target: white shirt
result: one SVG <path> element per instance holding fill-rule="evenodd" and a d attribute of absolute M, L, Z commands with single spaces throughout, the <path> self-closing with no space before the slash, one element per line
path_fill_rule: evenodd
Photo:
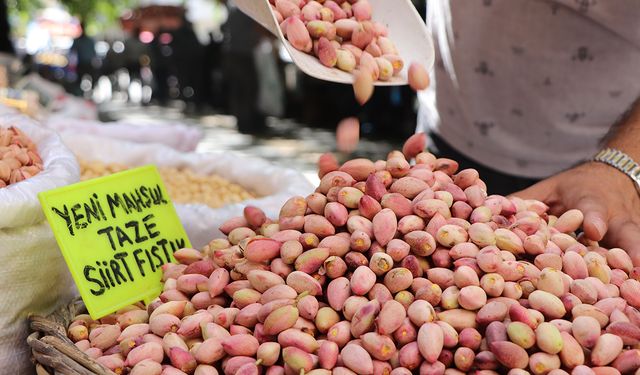
<path fill-rule="evenodd" d="M 432 130 L 460 152 L 484 165 L 508 174 L 534 178 L 547 177 L 594 155 L 600 147 L 599 142 L 619 116 L 640 96 L 640 0 L 455 0 L 450 3 L 454 39 L 450 46 L 452 66 L 456 79 L 445 68 L 441 54 L 437 53 L 435 76 L 437 115 L 430 110 L 429 93 L 421 95 L 419 128 Z M 429 0 L 427 6 L 437 6 L 443 0 Z"/>

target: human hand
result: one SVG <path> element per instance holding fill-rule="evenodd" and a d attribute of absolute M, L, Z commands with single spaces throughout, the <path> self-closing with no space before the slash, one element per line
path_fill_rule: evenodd
<path fill-rule="evenodd" d="M 603 241 L 608 247 L 618 247 L 627 251 L 631 257 L 635 266 L 640 266 L 640 196 L 633 182 L 630 178 L 614 168 L 604 164 L 593 162 L 589 162 L 544 180 L 529 188 L 512 195 L 525 199 L 535 199 L 545 202 L 550 208 L 550 213 L 558 215 L 570 209 L 580 209 L 584 215 L 583 229 L 587 238 L 596 241 Z"/>

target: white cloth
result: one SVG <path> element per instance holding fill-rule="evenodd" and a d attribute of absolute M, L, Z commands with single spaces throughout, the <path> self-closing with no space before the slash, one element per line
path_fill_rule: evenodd
<path fill-rule="evenodd" d="M 437 94 L 435 108 L 429 93 L 421 94 L 419 128 L 432 130 L 460 152 L 486 166 L 507 174 L 535 178 L 543 178 L 567 168 L 595 154 L 599 147 L 599 142 L 619 117 L 640 94 L 640 3 L 635 1 L 571 0 L 473 0 L 461 1 L 429 0 L 428 7 L 443 9 L 450 5 L 453 36 L 449 47 L 454 75 L 446 69 L 440 53 L 434 67 Z M 440 45 L 448 39 L 436 36 Z"/>
<path fill-rule="evenodd" d="M 75 183 L 79 180 L 79 168 L 75 157 L 62 143 L 59 137 L 51 130 L 43 127 L 26 117 L 18 115 L 3 115 L 0 119 L 0 127 L 16 126 L 28 135 L 36 144 L 44 163 L 44 170 L 35 176 L 16 184 L 0 189 L 0 278 L 0 368 L 0 374 L 29 374 L 35 371 L 30 359 L 31 353 L 25 339 L 29 333 L 27 318 L 30 313 L 48 315 L 62 305 L 67 303 L 77 293 L 70 274 L 50 228 L 46 221 L 37 196 L 38 193 Z"/>
<path fill-rule="evenodd" d="M 162 144 L 182 152 L 194 152 L 203 137 L 203 132 L 199 127 L 187 125 L 183 123 L 160 120 L 133 120 L 109 122 L 102 122 L 94 120 L 82 120 L 59 115 L 52 115 L 43 120 L 44 125 L 60 133 L 65 132 L 70 132 L 78 134 L 85 134 L 112 139 L 116 139 L 145 144 L 154 143 Z"/>
<path fill-rule="evenodd" d="M 213 153 L 182 153 L 159 144 L 138 144 L 120 140 L 108 139 L 72 132 L 61 132 L 61 137 L 71 150 L 82 159 L 89 161 L 98 161 L 106 163 L 117 163 L 132 167 L 154 164 L 159 167 L 169 167 L 178 168 L 185 167 L 204 175 L 214 174 L 246 188 L 260 197 L 214 209 L 202 204 L 175 204 L 178 215 L 193 246 L 199 248 L 209 243 L 212 239 L 225 237 L 217 228 L 230 218 L 243 215 L 243 210 L 246 205 L 252 205 L 261 208 L 269 218 L 277 218 L 280 208 L 290 197 L 298 195 L 305 196 L 313 192 L 313 187 L 304 176 L 295 170 L 274 165 L 265 160 L 247 157 L 228 151 Z"/>

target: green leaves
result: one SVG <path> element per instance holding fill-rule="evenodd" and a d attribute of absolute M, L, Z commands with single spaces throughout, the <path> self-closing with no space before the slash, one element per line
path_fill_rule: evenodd
<path fill-rule="evenodd" d="M 116 23 L 122 13 L 127 9 L 132 8 L 135 4 L 135 0 L 122 0 L 113 2 L 98 0 L 59 0 L 60 3 L 66 7 L 69 13 L 77 17 L 85 22 L 91 34 L 102 31 Z M 20 23 L 25 23 L 32 18 L 36 11 L 43 8 L 44 4 L 42 0 L 8 0 L 7 4 L 10 12 L 17 18 Z"/>

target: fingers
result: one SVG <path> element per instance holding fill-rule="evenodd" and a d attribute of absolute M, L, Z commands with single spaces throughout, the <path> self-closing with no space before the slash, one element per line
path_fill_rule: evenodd
<path fill-rule="evenodd" d="M 607 232 L 608 228 L 608 210 L 604 204 L 592 197 L 587 197 L 578 201 L 575 208 L 583 212 L 584 216 L 583 226 L 584 232 L 588 239 L 595 241 L 601 241 Z"/>
<path fill-rule="evenodd" d="M 640 266 L 640 226 L 633 222 L 629 221 L 612 221 L 610 224 L 609 232 L 607 236 L 607 242 L 614 246 L 624 249 L 630 256 L 633 262 L 634 266 Z"/>

